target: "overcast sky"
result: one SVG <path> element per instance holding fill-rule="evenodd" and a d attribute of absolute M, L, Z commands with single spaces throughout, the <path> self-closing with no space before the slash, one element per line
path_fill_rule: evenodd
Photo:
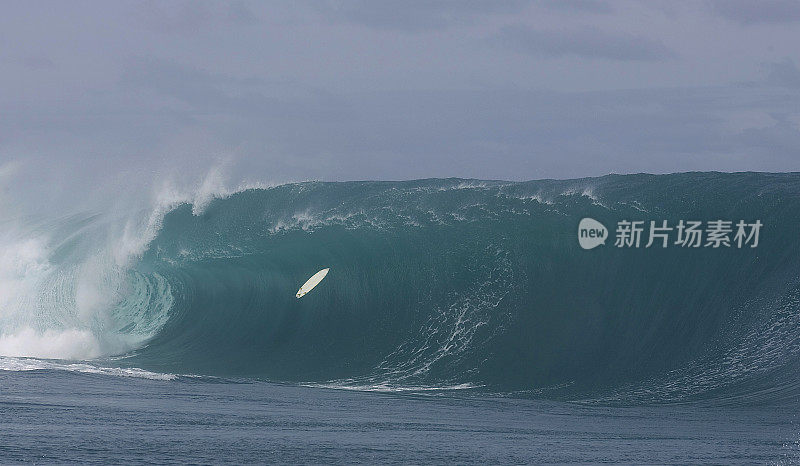
<path fill-rule="evenodd" d="M 216 159 L 228 159 L 235 176 L 270 182 L 293 180 L 401 179 L 451 176 L 515 180 L 593 176 L 614 173 L 714 170 L 799 171 L 800 159 L 800 2 L 792 0 L 648 1 L 426 1 L 210 2 L 194 1 L 134 2 L 28 1 L 4 1 L 0 21 L 0 181 L 27 167 L 78 175 L 89 184 L 103 177 L 155 171 L 165 167 L 194 171 Z"/>

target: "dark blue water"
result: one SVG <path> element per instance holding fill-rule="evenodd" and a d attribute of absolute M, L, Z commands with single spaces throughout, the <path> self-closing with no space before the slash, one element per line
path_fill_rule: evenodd
<path fill-rule="evenodd" d="M 796 410 L 779 405 L 752 407 L 687 404 L 660 406 L 615 407 L 462 394 L 394 394 L 357 392 L 255 382 L 242 383 L 184 378 L 169 381 L 45 370 L 22 372 L 0 372 L 0 460 L 5 463 L 248 463 L 446 463 L 469 464 L 506 463 L 593 463 L 608 462 L 641 463 L 793 464 L 800 460 L 800 429 L 796 424 Z"/>

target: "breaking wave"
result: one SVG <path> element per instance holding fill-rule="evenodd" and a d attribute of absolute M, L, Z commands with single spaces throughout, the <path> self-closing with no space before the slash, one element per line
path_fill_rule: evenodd
<path fill-rule="evenodd" d="M 6 356 L 0 369 L 21 357 L 91 360 L 90 367 L 113 366 L 121 370 L 255 378 L 361 390 L 471 389 L 540 397 L 599 401 L 679 401 L 705 398 L 756 401 L 797 397 L 800 356 L 800 283 L 797 233 L 800 229 L 800 175 L 692 173 L 671 175 L 632 175 L 558 181 L 507 182 L 443 179 L 397 182 L 298 183 L 173 200 L 131 222 L 121 223 L 104 215 L 86 215 L 6 227 L 0 241 L 0 355 Z M 621 220 L 760 220 L 764 224 L 758 248 L 616 248 L 610 243 L 588 252 L 577 246 L 576 227 L 582 217 L 591 217 L 611 227 Z M 300 300 L 293 297 L 300 284 L 322 267 L 332 268 L 322 285 Z"/>

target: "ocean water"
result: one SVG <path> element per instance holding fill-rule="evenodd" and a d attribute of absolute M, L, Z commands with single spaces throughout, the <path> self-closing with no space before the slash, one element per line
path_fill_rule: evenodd
<path fill-rule="evenodd" d="M 0 460 L 7 462 L 243 463 L 276 462 L 486 463 L 569 462 L 793 464 L 800 461 L 800 428 L 794 423 L 800 402 L 800 174 L 689 173 L 520 182 L 438 179 L 401 182 L 300 183 L 214 193 L 174 200 L 132 212 L 77 212 L 57 218 L 17 218 L 0 222 Z M 673 227 L 683 220 L 762 223 L 758 246 L 687 247 L 645 247 L 647 231 L 640 247 L 614 247 L 614 230 L 620 221 L 666 222 Z M 602 246 L 586 251 L 578 245 L 578 222 L 586 216 L 600 221 L 613 236 Z M 300 300 L 293 295 L 308 277 L 325 266 L 332 270 L 322 283 Z"/>
<path fill-rule="evenodd" d="M 3 414 L 0 454 L 6 463 L 248 463 L 378 463 L 385 464 L 434 463 L 478 464 L 497 463 L 655 463 L 794 464 L 800 452 L 794 411 L 789 407 L 746 407 L 703 404 L 619 407 L 451 393 L 403 394 L 335 390 L 251 381 L 206 380 L 191 378 L 163 380 L 44 370 L 19 373 L 0 373 L 0 408 Z"/>

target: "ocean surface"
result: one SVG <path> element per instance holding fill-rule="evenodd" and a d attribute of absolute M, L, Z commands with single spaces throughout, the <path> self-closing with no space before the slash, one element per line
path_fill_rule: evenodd
<path fill-rule="evenodd" d="M 444 393 L 438 395 L 355 392 L 250 381 L 232 381 L 179 378 L 171 381 L 47 370 L 26 372 L 0 372 L 2 420 L 0 442 L 0 455 L 4 463 L 233 463 L 325 463 L 410 464 L 431 463 L 478 464 L 519 463 L 567 463 L 794 464 L 800 454 L 795 412 L 791 406 L 750 407 L 707 404 L 614 407 L 491 396 Z"/>
<path fill-rule="evenodd" d="M 342 462 L 421 463 L 800 463 L 800 371 L 800 174 L 688 173 L 519 182 L 441 179 L 396 182 L 299 183 L 214 193 L 166 202 L 131 212 L 77 212 L 54 219 L 26 217 L 0 220 L 0 461 L 14 463 L 186 463 Z M 700 221 L 705 229 L 716 220 L 731 221 L 730 244 L 686 246 L 676 243 L 679 222 Z M 609 228 L 606 244 L 587 251 L 578 246 L 578 223 L 588 216 Z M 614 245 L 618 224 L 642 220 L 644 229 L 641 245 Z M 299 300 L 294 293 L 309 276 L 327 266 L 332 270 L 319 286 Z M 672 226 L 667 243 L 646 246 L 651 221 Z M 762 225 L 758 237 L 734 238 L 739 222 Z"/>

